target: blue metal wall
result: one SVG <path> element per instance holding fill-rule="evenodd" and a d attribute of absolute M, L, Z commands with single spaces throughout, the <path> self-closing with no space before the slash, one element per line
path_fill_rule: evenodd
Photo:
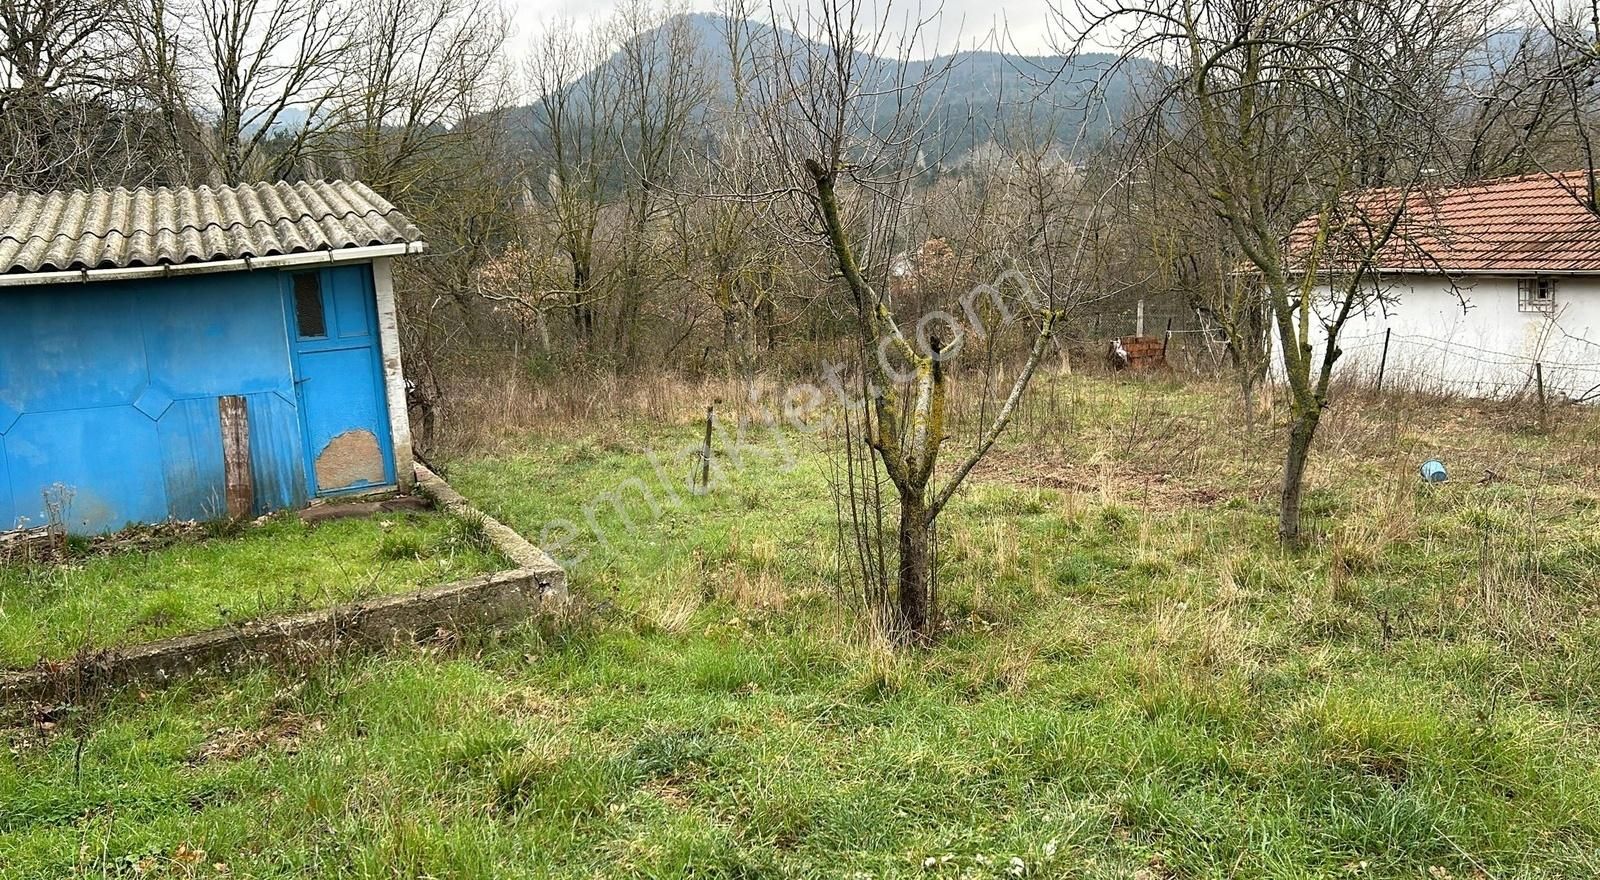
<path fill-rule="evenodd" d="M 69 527 L 76 533 L 110 532 L 132 522 L 215 518 L 226 514 L 218 396 L 243 395 L 247 402 L 257 513 L 301 505 L 307 498 L 306 458 L 297 402 L 284 277 L 279 272 L 255 271 L 138 281 L 0 288 L 0 529 L 45 523 L 46 496 L 56 484 L 70 488 Z"/>

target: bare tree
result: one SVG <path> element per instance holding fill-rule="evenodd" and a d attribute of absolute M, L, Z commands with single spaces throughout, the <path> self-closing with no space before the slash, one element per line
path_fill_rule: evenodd
<path fill-rule="evenodd" d="M 749 77 L 755 72 L 742 0 L 729 0 L 720 16 L 720 45 L 703 46 L 700 50 L 727 66 L 728 88 L 722 95 L 705 89 L 703 118 L 706 135 L 697 143 L 685 144 L 696 159 L 692 172 L 696 178 L 688 192 L 680 194 L 673 210 L 683 279 L 712 305 L 721 319 L 723 363 L 729 376 L 751 376 L 756 368 L 754 358 L 759 316 L 769 312 L 781 261 L 772 236 L 763 234 L 756 205 L 748 199 L 715 197 L 751 191 L 765 177 L 763 145 L 749 124 L 755 112 L 750 95 Z"/>
<path fill-rule="evenodd" d="M 528 83 L 536 97 L 531 112 L 532 153 L 526 173 L 530 179 L 530 191 L 543 196 L 553 234 L 570 267 L 570 282 L 565 298 L 578 345 L 588 351 L 594 347 L 596 327 L 596 303 L 604 296 L 596 270 L 596 240 L 608 177 L 613 174 L 619 147 L 617 132 L 617 88 L 613 73 L 607 66 L 607 40 L 600 30 L 580 31 L 567 22 L 551 27 L 541 38 L 528 61 Z"/>
<path fill-rule="evenodd" d="M 961 350 L 963 327 L 954 315 L 900 316 L 874 277 L 885 278 L 884 256 L 899 211 L 908 201 L 910 183 L 926 173 L 929 163 L 919 158 L 949 65 L 909 65 L 921 24 L 915 9 L 901 21 L 884 5 L 872 14 L 864 0 L 828 0 L 803 10 L 773 11 L 773 28 L 785 26 L 802 38 L 768 37 L 770 60 L 764 80 L 764 135 L 774 152 L 773 170 L 784 174 L 771 187 L 795 195 L 838 270 L 836 283 L 846 294 L 847 314 L 861 354 L 865 400 L 859 426 L 898 499 L 895 590 L 889 628 L 902 641 L 929 637 L 934 619 L 933 527 L 939 515 L 1005 428 L 1039 364 L 1061 312 L 1062 290 L 1047 282 L 1041 291 L 1025 271 L 1014 273 L 1021 295 L 1006 304 L 1007 312 L 1018 305 L 1035 329 L 1027 358 L 1003 403 L 971 448 L 940 480 L 936 477 L 947 436 L 946 409 L 950 366 Z M 995 287 L 984 287 L 974 294 L 992 299 L 1002 296 Z M 1049 281 L 1065 284 L 1070 276 L 1064 272 Z"/>
<path fill-rule="evenodd" d="M 1539 0 L 1526 7 L 1521 40 L 1510 58 L 1481 76 L 1487 83 L 1470 131 L 1469 172 L 1485 168 L 1486 173 L 1545 173 L 1590 212 L 1600 216 L 1600 173 L 1597 162 L 1595 130 L 1600 113 L 1600 0 L 1581 0 L 1573 3 Z M 1559 174 L 1577 168 L 1588 173 L 1576 177 Z"/>
<path fill-rule="evenodd" d="M 335 103 L 327 107 L 327 123 L 311 147 L 318 156 L 330 160 L 394 200 L 403 201 L 406 193 L 445 172 L 458 156 L 460 140 L 488 135 L 484 122 L 503 125 L 503 115 L 497 112 L 509 103 L 509 88 L 502 56 L 508 32 L 507 14 L 496 0 L 373 0 L 365 4 L 347 49 L 338 60 L 340 89 Z"/>
<path fill-rule="evenodd" d="M 769 239 L 754 232 L 759 224 L 750 205 L 735 200 L 685 199 L 673 213 L 679 251 L 677 264 L 682 280 L 704 297 L 720 319 L 722 355 L 727 375 L 749 377 L 755 368 L 757 318 L 769 301 L 769 287 L 776 270 L 777 257 L 771 253 Z M 723 152 L 732 167 L 737 168 L 738 159 Z"/>
<path fill-rule="evenodd" d="M 673 204 L 661 196 L 671 188 L 680 167 L 690 124 L 704 117 L 710 85 L 705 76 L 698 43 L 688 16 L 654 12 L 643 0 L 629 0 L 612 18 L 613 38 L 621 48 L 607 64 L 615 78 L 620 182 L 625 194 L 626 219 L 621 241 L 621 279 L 616 301 L 615 354 L 624 360 L 635 354 L 637 327 L 649 286 L 649 269 L 659 251 L 658 225 Z"/>
<path fill-rule="evenodd" d="M 1491 177 L 1525 174 L 1552 160 L 1565 167 L 1565 154 L 1572 153 L 1561 130 L 1570 117 L 1565 110 L 1566 94 L 1557 77 L 1550 77 L 1552 46 L 1542 27 L 1526 21 L 1515 31 L 1490 36 L 1477 59 L 1470 60 L 1463 72 L 1463 94 L 1457 102 L 1460 119 L 1456 162 L 1461 180 L 1470 181 Z M 1516 46 L 1506 45 L 1515 32 Z"/>
<path fill-rule="evenodd" d="M 205 160 L 205 176 L 216 185 L 280 175 L 294 168 L 311 136 L 327 119 L 327 112 L 341 93 L 339 62 L 350 48 L 356 17 L 345 0 L 155 0 L 148 9 L 140 9 L 137 40 L 152 90 L 157 91 L 172 135 L 192 140 L 191 147 Z"/>
<path fill-rule="evenodd" d="M 1303 477 L 1319 422 L 1327 408 L 1341 331 L 1349 319 L 1388 295 L 1382 273 L 1384 259 L 1404 239 L 1405 206 L 1440 154 L 1449 86 L 1466 53 L 1481 42 L 1491 10 L 1481 0 L 1296 0 L 1267 4 L 1144 0 L 1057 13 L 1063 26 L 1087 20 L 1080 42 L 1122 34 L 1124 55 L 1160 58 L 1173 73 L 1144 118 L 1147 122 L 1177 115 L 1192 129 L 1200 150 L 1191 171 L 1265 290 L 1290 401 L 1290 422 L 1279 508 L 1279 537 L 1288 545 L 1300 542 Z M 1390 187 L 1381 198 L 1351 199 L 1351 191 L 1378 186 Z"/>
<path fill-rule="evenodd" d="M 159 136 L 162 132 L 133 51 L 133 14 L 119 0 L 0 0 L 0 188 L 50 188 L 66 186 L 134 184 L 166 178 L 173 151 Z"/>
<path fill-rule="evenodd" d="M 0 112 L 19 95 L 43 94 L 83 86 L 107 87 L 118 68 L 109 56 L 121 21 L 116 5 L 102 0 L 0 0 L 0 84 L 6 97 L 0 100 Z"/>
<path fill-rule="evenodd" d="M 1205 186 L 1207 155 L 1194 130 L 1183 131 L 1187 118 L 1155 119 L 1145 134 L 1160 147 L 1151 151 L 1138 166 L 1141 175 L 1129 185 L 1128 208 L 1124 216 L 1129 238 L 1136 242 L 1138 270 L 1154 289 L 1175 295 L 1199 315 L 1203 327 L 1222 348 L 1239 384 L 1246 429 L 1255 428 L 1257 389 L 1269 366 L 1268 307 L 1265 288 L 1234 240 L 1226 223 L 1213 211 L 1210 192 Z M 1137 151 L 1149 146 L 1148 142 L 1135 144 L 1134 162 L 1139 162 Z M 1165 125 L 1175 121 L 1181 130 L 1169 133 Z"/>

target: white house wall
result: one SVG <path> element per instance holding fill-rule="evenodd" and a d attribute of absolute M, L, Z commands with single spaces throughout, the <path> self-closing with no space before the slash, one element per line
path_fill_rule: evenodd
<path fill-rule="evenodd" d="M 1349 321 L 1340 339 L 1344 354 L 1335 368 L 1336 378 L 1375 381 L 1383 351 L 1385 331 L 1391 331 L 1384 385 L 1484 397 L 1513 396 L 1533 388 L 1534 363 L 1542 364 L 1547 392 L 1578 398 L 1600 395 L 1600 276 L 1558 276 L 1554 315 L 1518 311 L 1518 277 L 1480 276 L 1456 280 L 1457 290 L 1439 276 L 1418 275 L 1389 280 L 1387 304 L 1375 304 Z M 1325 334 L 1313 326 L 1318 363 L 1325 344 Z M 1274 353 L 1274 371 L 1282 376 L 1282 364 Z"/>

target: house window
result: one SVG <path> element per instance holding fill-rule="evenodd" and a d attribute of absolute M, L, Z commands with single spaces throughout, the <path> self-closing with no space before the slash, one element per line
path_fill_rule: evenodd
<path fill-rule="evenodd" d="M 1554 296 L 1556 288 L 1556 279 L 1545 276 L 1518 279 L 1518 306 L 1520 312 L 1543 313 L 1554 313 Z"/>
<path fill-rule="evenodd" d="M 296 273 L 293 277 L 293 288 L 298 334 L 300 338 L 318 338 L 327 336 L 324 308 L 319 276 L 316 272 Z"/>

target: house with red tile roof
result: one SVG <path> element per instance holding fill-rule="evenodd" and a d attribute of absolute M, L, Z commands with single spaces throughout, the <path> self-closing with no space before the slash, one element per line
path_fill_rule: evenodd
<path fill-rule="evenodd" d="M 1600 209 L 1596 209 L 1592 173 L 1576 171 L 1495 179 L 1468 185 L 1409 191 L 1374 190 L 1353 194 L 1342 208 L 1348 219 L 1317 272 L 1339 275 L 1341 246 L 1359 255 L 1399 212 L 1398 221 L 1372 261 L 1372 280 L 1379 293 L 1343 328 L 1341 374 L 1375 378 L 1381 363 L 1386 385 L 1488 397 L 1512 396 L 1532 389 L 1538 364 L 1548 391 L 1575 399 L 1600 399 Z M 1297 226 L 1288 239 L 1291 255 L 1304 253 L 1318 223 L 1313 217 Z"/>

